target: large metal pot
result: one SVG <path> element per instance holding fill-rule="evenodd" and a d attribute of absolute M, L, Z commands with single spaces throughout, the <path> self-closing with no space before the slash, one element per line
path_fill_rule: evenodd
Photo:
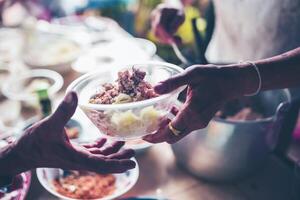
<path fill-rule="evenodd" d="M 263 107 L 265 112 L 271 117 L 253 121 L 230 121 L 223 119 L 214 118 L 205 129 L 195 131 L 177 143 L 172 145 L 173 152 L 179 165 L 183 167 L 193 174 L 210 181 L 227 182 L 235 181 L 245 177 L 253 172 L 257 169 L 261 168 L 268 159 L 269 153 L 273 150 L 276 145 L 280 128 L 290 106 L 291 98 L 288 90 L 271 91 L 263 92 L 253 98 L 253 101 L 258 101 Z"/>

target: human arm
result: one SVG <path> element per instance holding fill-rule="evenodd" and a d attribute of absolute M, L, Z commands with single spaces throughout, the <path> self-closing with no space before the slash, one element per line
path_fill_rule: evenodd
<path fill-rule="evenodd" d="M 151 14 L 151 24 L 152 30 L 155 35 L 159 40 L 159 41 L 163 43 L 170 44 L 176 42 L 180 42 L 180 38 L 178 38 L 175 34 L 178 29 L 183 22 L 184 22 L 185 18 L 183 6 L 180 1 L 165 1 L 165 3 L 160 4 L 155 8 Z"/>
<path fill-rule="evenodd" d="M 0 150 L 0 178 L 8 179 L 20 173 L 34 168 L 43 167 L 59 168 L 73 170 L 83 170 L 101 173 L 120 173 L 135 167 L 135 162 L 129 159 L 134 156 L 134 151 L 129 149 L 125 150 L 120 150 L 124 144 L 124 142 L 115 142 L 109 145 L 105 145 L 106 139 L 103 138 L 91 144 L 81 145 L 72 144 L 67 137 L 64 127 L 76 110 L 77 104 L 77 96 L 74 92 L 68 94 L 55 112 L 49 117 L 33 125 L 25 131 L 22 137 L 5 148 Z"/>
<path fill-rule="evenodd" d="M 155 133 L 144 138 L 149 142 L 156 143 L 163 142 L 174 143 L 187 135 L 194 130 L 200 129 L 206 127 L 215 114 L 227 101 L 247 95 L 256 92 L 259 86 L 259 78 L 257 72 L 251 63 L 246 62 L 230 65 L 197 65 L 190 67 L 184 72 L 180 74 L 162 82 L 155 87 L 156 92 L 160 94 L 168 93 L 181 86 L 186 85 L 188 86 L 187 96 L 186 101 L 180 110 L 172 112 L 177 116 L 170 122 L 173 127 L 181 131 L 179 136 L 174 135 L 168 126 L 169 122 L 168 118 L 163 120 L 161 128 Z M 274 57 L 253 62 L 258 68 L 261 78 L 261 90 L 268 90 L 300 86 L 300 47 L 296 49 Z"/>

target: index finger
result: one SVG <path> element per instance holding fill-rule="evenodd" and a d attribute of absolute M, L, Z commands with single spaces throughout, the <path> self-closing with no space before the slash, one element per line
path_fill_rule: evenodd
<path fill-rule="evenodd" d="M 98 169 L 103 173 L 123 173 L 127 171 L 128 170 L 132 169 L 136 167 L 136 165 L 135 161 L 128 159 L 108 159 L 103 163 L 105 164 Z"/>
<path fill-rule="evenodd" d="M 75 159 L 72 161 L 75 165 L 80 167 L 82 171 L 83 170 L 92 171 L 103 174 L 112 173 L 122 173 L 126 171 L 135 167 L 136 163 L 132 160 L 126 158 L 128 156 L 129 158 L 129 155 L 124 154 L 125 158 L 126 159 L 122 158 L 121 159 L 115 158 L 111 159 L 111 158 L 101 155 L 97 154 L 93 154 L 85 152 L 71 151 L 72 155 Z M 130 152 L 127 152 L 131 155 L 134 155 Z"/>

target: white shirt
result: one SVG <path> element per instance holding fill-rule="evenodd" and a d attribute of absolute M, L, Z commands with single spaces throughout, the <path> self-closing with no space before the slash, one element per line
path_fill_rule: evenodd
<path fill-rule="evenodd" d="M 206 54 L 209 62 L 236 62 L 244 60 L 254 60 L 268 57 L 276 55 L 300 46 L 300 0 L 214 0 L 216 19 L 216 24 L 214 33 Z"/>

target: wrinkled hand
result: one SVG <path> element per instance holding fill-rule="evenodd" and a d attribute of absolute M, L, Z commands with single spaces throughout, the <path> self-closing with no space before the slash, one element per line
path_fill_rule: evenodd
<path fill-rule="evenodd" d="M 235 98 L 244 94 L 243 82 L 239 79 L 243 78 L 238 74 L 241 69 L 227 66 L 201 65 L 196 65 L 190 67 L 184 72 L 160 83 L 154 88 L 157 93 L 162 94 L 168 93 L 181 86 L 187 85 L 188 87 L 186 100 L 181 109 L 179 110 L 173 108 L 172 112 L 176 117 L 170 122 L 174 128 L 181 131 L 180 136 L 175 136 L 168 127 L 170 120 L 166 119 L 163 120 L 159 129 L 155 134 L 145 136 L 144 140 L 153 143 L 158 143 L 163 142 L 174 143 L 187 135 L 192 131 L 206 127 L 215 114 L 226 101 Z"/>
<path fill-rule="evenodd" d="M 69 143 L 64 127 L 76 110 L 77 104 L 77 97 L 75 93 L 71 92 L 65 98 L 54 113 L 49 117 L 39 122 L 28 128 L 22 137 L 18 140 L 13 148 L 15 159 L 18 159 L 19 166 L 13 166 L 17 168 L 19 167 L 18 172 L 34 168 L 43 167 L 59 168 L 73 170 L 81 170 L 92 171 L 100 173 L 120 173 L 135 167 L 135 162 L 129 159 L 134 156 L 134 150 L 120 150 L 124 143 L 125 142 L 115 142 L 110 145 L 105 145 L 107 139 L 100 139 L 94 143 L 81 146 Z"/>
<path fill-rule="evenodd" d="M 182 23 L 183 23 L 185 19 L 184 10 L 172 7 L 171 7 L 165 4 L 161 4 L 152 12 L 151 17 L 151 23 L 153 31 L 156 37 L 163 43 L 170 44 L 175 42 L 176 43 L 180 42 L 180 38 L 174 35 Z"/>

